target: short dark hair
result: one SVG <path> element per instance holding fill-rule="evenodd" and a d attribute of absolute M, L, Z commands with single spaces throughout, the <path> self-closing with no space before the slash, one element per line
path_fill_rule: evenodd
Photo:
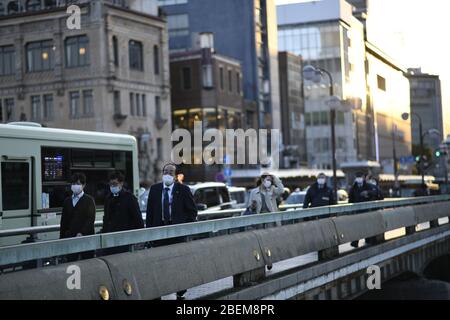
<path fill-rule="evenodd" d="M 71 177 L 70 182 L 73 183 L 77 183 L 78 181 L 83 185 L 87 184 L 86 183 L 86 178 L 85 174 L 80 172 L 75 172 Z"/>
<path fill-rule="evenodd" d="M 163 166 L 162 171 L 164 171 L 166 167 L 170 166 L 174 166 L 175 168 L 176 173 L 178 172 L 178 168 L 177 164 L 173 163 L 174 162 L 170 162 L 168 163 L 167 163 Z"/>
<path fill-rule="evenodd" d="M 112 180 L 116 180 L 116 179 L 120 182 L 124 182 L 125 178 L 123 173 L 119 171 L 115 171 L 113 172 L 109 175 L 109 179 L 110 181 Z"/>
<path fill-rule="evenodd" d="M 366 175 L 362 172 L 358 172 L 354 175 L 357 177 L 363 177 Z"/>

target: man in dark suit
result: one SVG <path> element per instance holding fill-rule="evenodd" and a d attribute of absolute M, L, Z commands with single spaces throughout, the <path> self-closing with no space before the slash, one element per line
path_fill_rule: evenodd
<path fill-rule="evenodd" d="M 94 227 L 96 211 L 94 199 L 83 191 L 86 185 L 86 176 L 82 173 L 75 173 L 71 178 L 71 184 L 72 196 L 65 199 L 63 205 L 60 229 L 60 239 L 92 235 L 96 233 Z M 81 255 L 83 259 L 91 258 L 94 254 L 92 252 L 88 252 Z M 72 254 L 67 257 L 70 262 L 78 259 L 78 254 Z"/>
<path fill-rule="evenodd" d="M 123 231 L 144 228 L 144 223 L 137 199 L 133 194 L 123 188 L 124 184 L 124 175 L 120 172 L 116 171 L 111 174 L 109 178 L 110 192 L 105 201 L 102 233 L 107 233 Z M 114 254 L 128 251 L 129 246 L 120 246 L 122 247 L 111 248 L 104 251 L 104 254 Z"/>
<path fill-rule="evenodd" d="M 150 190 L 148 198 L 146 221 L 146 228 L 165 226 L 192 222 L 196 221 L 197 213 L 197 208 L 191 191 L 189 187 L 176 182 L 176 173 L 177 168 L 175 164 L 170 163 L 163 166 L 163 182 L 153 185 Z M 185 237 L 179 237 L 170 239 L 155 241 L 152 244 L 153 247 L 161 246 L 184 242 Z M 186 291 L 177 292 L 177 299 L 182 299 Z"/>

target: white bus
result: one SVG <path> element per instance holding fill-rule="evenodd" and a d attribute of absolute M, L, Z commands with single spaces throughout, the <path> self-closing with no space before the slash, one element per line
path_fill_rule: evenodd
<path fill-rule="evenodd" d="M 94 198 L 98 209 L 96 220 L 102 220 L 104 199 L 109 189 L 108 184 L 108 175 L 115 170 L 121 170 L 126 178 L 127 188 L 138 197 L 139 179 L 138 168 L 137 143 L 134 137 L 127 135 L 111 134 L 81 131 L 44 128 L 32 123 L 15 123 L 11 124 L 0 124 L 0 230 L 59 224 L 62 204 L 65 198 L 70 195 L 70 177 L 74 172 L 83 172 L 87 178 L 87 184 L 85 192 Z M 22 243 L 26 237 L 0 238 L 0 246 Z M 57 238 L 59 233 L 39 235 L 39 240 L 47 240 Z"/>

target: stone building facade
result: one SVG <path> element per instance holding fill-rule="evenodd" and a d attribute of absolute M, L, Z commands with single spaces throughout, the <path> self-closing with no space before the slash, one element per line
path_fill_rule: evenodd
<path fill-rule="evenodd" d="M 156 1 L 148 0 L 133 1 L 101 0 L 86 1 L 39 0 L 35 1 L 0 1 L 0 122 L 31 121 L 50 127 L 131 134 L 138 140 L 140 175 L 141 180 L 153 180 L 159 178 L 162 164 L 170 159 L 170 143 L 171 125 L 169 63 L 167 26 L 164 17 L 160 16 Z M 72 30 L 67 27 L 67 7 L 75 3 L 81 10 L 81 28 Z"/>

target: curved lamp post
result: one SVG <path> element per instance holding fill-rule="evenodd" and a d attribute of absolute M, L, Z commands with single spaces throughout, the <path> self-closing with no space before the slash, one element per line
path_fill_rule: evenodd
<path fill-rule="evenodd" d="M 340 106 L 341 103 L 339 98 L 334 96 L 334 86 L 333 79 L 331 73 L 324 69 L 315 67 L 310 65 L 308 65 L 303 68 L 303 73 L 304 79 L 318 83 L 321 81 L 323 76 L 327 75 L 329 79 L 329 93 L 330 99 L 327 104 L 330 108 L 331 135 L 332 151 L 332 157 L 333 179 L 333 189 L 335 198 L 337 201 L 337 176 L 336 153 L 335 130 L 336 108 Z"/>

